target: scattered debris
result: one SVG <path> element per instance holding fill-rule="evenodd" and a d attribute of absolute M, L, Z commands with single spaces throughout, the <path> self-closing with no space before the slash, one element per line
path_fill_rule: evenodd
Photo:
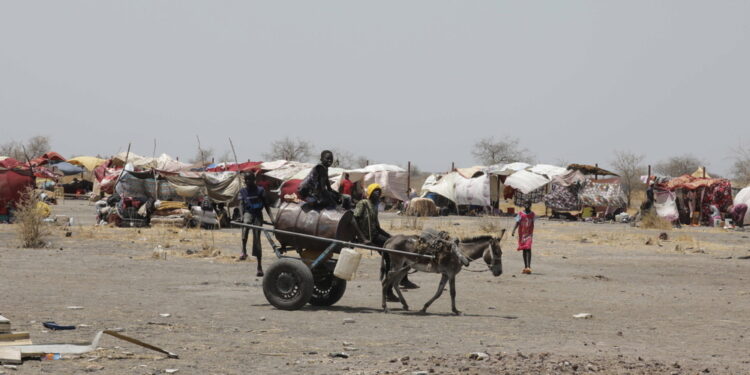
<path fill-rule="evenodd" d="M 343 320 L 343 324 L 351 324 L 356 322 L 355 319 L 351 318 L 346 318 L 344 319 Z"/>
<path fill-rule="evenodd" d="M 661 232 L 659 235 L 659 239 L 665 241 L 669 239 L 669 237 L 667 233 L 665 232 Z"/>
<path fill-rule="evenodd" d="M 44 322 L 42 323 L 44 327 L 49 329 L 52 330 L 72 330 L 76 329 L 76 325 L 60 325 L 55 322 L 51 321 L 47 321 L 49 322 Z"/>
<path fill-rule="evenodd" d="M 170 374 L 175 373 L 179 371 L 179 369 L 165 369 L 165 373 L 166 373 Z"/>
<path fill-rule="evenodd" d="M 171 317 L 171 314 L 169 313 L 160 313 L 159 316 L 164 318 Z"/>
<path fill-rule="evenodd" d="M 81 310 L 85 308 L 81 306 L 80 306 L 67 306 L 67 309 L 74 310 Z"/>
<path fill-rule="evenodd" d="M 329 353 L 329 356 L 333 358 L 342 358 L 346 359 L 349 358 L 349 354 L 345 352 L 331 352 L 333 353 Z"/>
<path fill-rule="evenodd" d="M 473 352 L 475 353 L 470 353 L 468 357 L 473 360 L 484 361 L 489 359 L 490 358 L 489 354 L 482 352 Z"/>
<path fill-rule="evenodd" d="M 593 315 L 589 313 L 581 313 L 573 315 L 574 318 L 579 319 L 589 319 L 593 317 Z"/>
<path fill-rule="evenodd" d="M 263 316 L 258 320 L 263 321 L 267 320 L 266 319 L 266 318 L 267 317 Z"/>

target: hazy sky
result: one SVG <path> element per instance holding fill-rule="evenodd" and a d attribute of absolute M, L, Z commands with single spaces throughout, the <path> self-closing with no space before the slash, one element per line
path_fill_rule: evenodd
<path fill-rule="evenodd" d="M 259 160 L 271 141 L 289 135 L 313 141 L 317 151 L 327 148 L 345 149 L 374 161 L 405 165 L 408 159 L 424 170 L 446 170 L 454 160 L 458 166 L 474 165 L 470 147 L 483 136 L 516 136 L 543 162 L 610 163 L 614 148 L 644 153 L 651 164 L 671 155 L 691 153 L 708 161 L 709 171 L 728 172 L 732 148 L 750 142 L 750 2 L 746 1 L 333 1 L 16 1 L 0 1 L 0 142 L 23 140 L 34 135 L 50 135 L 53 148 L 67 157 L 76 154 L 111 154 L 125 150 L 130 140 L 134 152 L 150 156 L 156 138 L 158 152 L 189 159 L 197 152 L 196 137 L 219 153 L 229 148 L 227 137 L 231 135 L 241 159 Z"/>

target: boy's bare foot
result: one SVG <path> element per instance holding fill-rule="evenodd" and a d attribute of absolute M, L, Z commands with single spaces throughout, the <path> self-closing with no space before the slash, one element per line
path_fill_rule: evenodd
<path fill-rule="evenodd" d="M 238 260 L 241 261 L 243 261 L 247 259 L 248 255 L 245 253 L 243 253 L 239 258 Z"/>

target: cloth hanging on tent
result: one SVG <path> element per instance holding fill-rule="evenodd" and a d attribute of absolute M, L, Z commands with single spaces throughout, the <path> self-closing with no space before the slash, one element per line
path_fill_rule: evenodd
<path fill-rule="evenodd" d="M 552 184 L 550 193 L 544 196 L 543 200 L 544 200 L 546 207 L 556 211 L 576 211 L 581 209 L 581 203 L 579 197 L 579 192 L 582 187 L 582 184 L 573 184 L 568 186 L 564 186 L 559 184 Z"/>
<path fill-rule="evenodd" d="M 620 208 L 627 206 L 627 198 L 619 182 L 619 179 L 609 179 L 607 180 L 593 180 L 588 182 L 579 195 L 582 205 L 586 206 L 603 207 L 607 206 Z"/>
<path fill-rule="evenodd" d="M 542 201 L 545 195 L 546 188 L 544 186 L 537 189 L 531 192 L 532 193 L 525 194 L 517 190 L 514 197 L 514 203 L 516 206 L 523 207 L 525 202 L 529 201 L 532 203 L 538 203 Z"/>

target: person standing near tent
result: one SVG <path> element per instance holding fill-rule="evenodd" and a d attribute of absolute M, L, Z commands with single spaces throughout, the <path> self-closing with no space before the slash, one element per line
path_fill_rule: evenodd
<path fill-rule="evenodd" d="M 335 208 L 341 201 L 341 195 L 336 191 L 331 188 L 328 172 L 329 167 L 333 164 L 334 157 L 332 152 L 328 150 L 324 150 L 321 154 L 320 159 L 320 163 L 316 165 L 299 185 L 298 195 L 315 209 Z"/>
<path fill-rule="evenodd" d="M 357 204 L 353 212 L 355 228 L 361 240 L 368 244 L 371 244 L 378 247 L 382 247 L 391 235 L 381 228 L 378 219 L 378 207 L 382 193 L 382 188 L 378 183 L 369 184 L 366 191 L 366 199 L 360 200 Z M 390 258 L 387 253 L 381 253 L 384 267 L 381 268 L 381 279 L 386 274 L 390 268 Z M 402 279 L 401 286 L 407 289 L 419 288 L 419 286 L 408 280 L 407 275 Z M 400 299 L 390 289 L 387 294 L 388 301 L 399 301 Z"/>
<path fill-rule="evenodd" d="M 516 215 L 516 222 L 511 235 L 514 237 L 517 229 L 519 233 L 518 240 L 518 246 L 517 250 L 523 252 L 524 267 L 523 274 L 531 274 L 531 253 L 533 237 L 535 214 L 531 209 L 531 201 L 527 200 L 524 204 L 524 210 L 520 212 Z"/>
<path fill-rule="evenodd" d="M 350 179 L 349 173 L 344 172 L 341 178 L 341 180 L 339 186 L 339 192 L 342 194 L 351 196 L 353 192 L 353 185 L 354 185 Z"/>
<path fill-rule="evenodd" d="M 244 210 L 243 217 L 243 223 L 260 226 L 263 226 L 263 212 L 264 208 L 272 222 L 273 221 L 270 209 L 266 199 L 264 188 L 256 184 L 255 174 L 251 172 L 245 175 L 245 186 L 240 191 L 240 201 Z M 256 276 L 263 276 L 262 263 L 261 231 L 258 229 L 253 229 L 252 255 L 257 258 L 257 271 Z M 246 247 L 250 228 L 243 227 L 242 232 L 242 253 L 239 260 L 244 260 L 248 257 Z"/>

